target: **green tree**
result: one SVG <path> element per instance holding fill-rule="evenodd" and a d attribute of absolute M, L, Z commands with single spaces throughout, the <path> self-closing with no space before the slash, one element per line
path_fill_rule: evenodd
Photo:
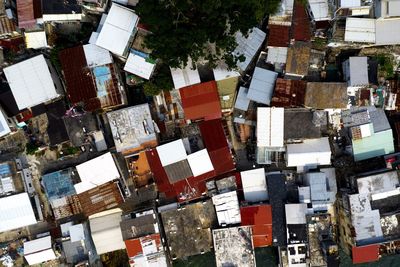
<path fill-rule="evenodd" d="M 203 0 L 199 1 L 187 0 L 147 0 L 145 1 L 140 1 L 136 9 L 141 19 L 141 22 L 147 25 L 153 34 L 148 35 L 145 40 L 146 47 L 152 50 L 152 57 L 160 59 L 168 65 L 172 67 L 180 67 L 182 64 L 187 65 L 189 57 L 196 61 L 202 59 L 209 60 L 212 66 L 221 59 L 226 61 L 229 67 L 234 67 L 235 63 L 239 58 L 231 55 L 236 46 L 235 37 L 235 33 L 239 31 L 244 34 L 248 34 L 248 30 L 260 23 L 263 18 L 276 10 L 280 2 L 279 0 Z"/>
<path fill-rule="evenodd" d="M 163 91 L 168 91 L 172 89 L 173 89 L 173 81 L 172 81 L 169 67 L 165 64 L 161 63 L 162 64 L 159 64 L 153 76 L 150 81 L 146 82 L 143 86 L 144 91 L 145 95 L 149 96 L 153 96 L 157 95 Z"/>

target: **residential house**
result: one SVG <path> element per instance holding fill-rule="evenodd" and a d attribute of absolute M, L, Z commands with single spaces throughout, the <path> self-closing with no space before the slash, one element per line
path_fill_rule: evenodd
<path fill-rule="evenodd" d="M 57 258 L 53 249 L 51 236 L 47 236 L 45 237 L 40 238 L 33 240 L 24 242 L 24 257 L 26 261 L 27 261 L 29 265 L 33 265 L 43 263 L 49 261 L 54 260 Z"/>
<path fill-rule="evenodd" d="M 236 191 L 232 191 L 223 193 L 212 196 L 212 201 L 215 207 L 216 212 L 218 220 L 219 226 L 233 225 L 237 224 L 241 222 L 241 217 L 238 198 Z"/>
<path fill-rule="evenodd" d="M 287 55 L 286 65 L 285 78 L 294 79 L 299 80 L 308 74 L 310 60 L 311 54 L 311 44 L 308 42 L 302 42 L 298 41 L 289 47 Z"/>
<path fill-rule="evenodd" d="M 215 251 L 216 266 L 221 267 L 226 266 L 234 262 L 237 267 L 254 267 L 256 266 L 254 249 L 252 241 L 252 232 L 250 226 L 238 226 L 240 227 L 235 227 L 219 229 L 213 229 L 212 234 Z"/>
<path fill-rule="evenodd" d="M 331 165 L 331 150 L 328 137 L 322 137 L 324 138 L 313 139 L 309 139 L 305 140 L 301 143 L 288 144 L 286 150 L 286 159 L 288 167 L 314 167 L 320 165 Z"/>
<path fill-rule="evenodd" d="M 348 102 L 347 87 L 346 83 L 337 83 L 315 82 L 308 82 L 305 93 L 305 106 L 314 108 L 319 109 L 343 109 L 347 108 Z"/>
<path fill-rule="evenodd" d="M 60 80 L 50 62 L 45 59 L 43 55 L 37 56 L 4 68 L 4 72 L 14 97 L 19 110 L 23 110 L 44 103 L 48 103 L 62 96 L 63 89 Z"/>
<path fill-rule="evenodd" d="M 251 169 L 253 170 L 242 171 L 240 174 L 244 197 L 245 201 L 252 203 L 257 203 L 269 200 L 269 197 L 267 187 L 266 177 L 264 168 Z"/>
<path fill-rule="evenodd" d="M 252 226 L 252 233 L 253 245 L 255 248 L 260 247 L 271 246 L 273 241 L 273 229 L 272 206 L 265 204 L 258 205 L 244 206 L 240 207 L 241 223 L 242 226 Z"/>
<path fill-rule="evenodd" d="M 111 7 L 107 15 L 100 31 L 98 35 L 95 43 L 96 45 L 109 51 L 119 57 L 126 58 L 128 55 L 130 46 L 133 41 L 133 37 L 135 33 L 139 18 L 134 12 L 134 11 L 118 4 L 112 3 Z"/>
<path fill-rule="evenodd" d="M 372 2 L 374 3 L 374 13 L 376 18 L 382 18 L 399 17 L 400 15 L 400 4 L 398 1 L 394 0 L 380 0 Z"/>
<path fill-rule="evenodd" d="M 343 125 L 347 132 L 347 138 L 351 139 L 352 147 L 352 151 L 354 156 L 354 160 L 358 161 L 380 156 L 394 152 L 393 133 L 387 118 L 383 110 L 375 108 L 373 105 L 368 107 L 353 107 L 349 110 L 342 111 L 342 117 Z"/>
<path fill-rule="evenodd" d="M 126 248 L 122 235 L 120 227 L 121 218 L 122 212 L 119 208 L 109 210 L 105 211 L 89 216 L 89 221 L 92 238 L 97 252 L 99 255 L 118 250 L 122 250 Z"/>
<path fill-rule="evenodd" d="M 346 83 L 347 82 L 349 87 L 360 87 L 369 85 L 368 72 L 368 58 L 366 57 L 351 57 L 343 63 L 343 74 L 345 78 Z"/>
<path fill-rule="evenodd" d="M 275 158 L 274 154 L 285 151 L 284 144 L 284 108 L 272 108 L 258 107 L 257 112 L 257 154 L 257 164 L 270 164 L 274 161 L 273 158 Z"/>
<path fill-rule="evenodd" d="M 274 90 L 275 84 L 278 74 L 278 73 L 269 70 L 261 67 L 256 67 L 254 71 L 247 95 L 247 98 L 255 102 L 267 105 L 271 105 L 270 104 Z"/>
<path fill-rule="evenodd" d="M 118 71 L 110 53 L 106 50 L 98 46 L 92 44 L 88 44 L 62 50 L 60 53 L 60 60 L 63 72 L 66 82 L 66 90 L 69 98 L 73 105 L 83 105 L 83 108 L 88 111 L 94 111 L 102 109 L 107 110 L 127 104 L 125 92 Z"/>
<path fill-rule="evenodd" d="M 114 111 L 107 113 L 107 117 L 110 125 L 117 152 L 120 152 L 124 154 L 132 154 L 140 151 L 146 148 L 156 147 L 158 143 L 157 138 L 157 126 L 153 121 L 151 116 L 150 109 L 148 104 L 142 104 Z"/>

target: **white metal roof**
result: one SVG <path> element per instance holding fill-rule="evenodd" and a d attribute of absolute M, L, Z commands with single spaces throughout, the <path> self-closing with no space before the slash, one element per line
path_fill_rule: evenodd
<path fill-rule="evenodd" d="M 44 22 L 59 21 L 80 21 L 82 18 L 82 14 L 43 14 L 42 18 Z"/>
<path fill-rule="evenodd" d="M 148 80 L 151 76 L 152 75 L 156 65 L 155 64 L 150 62 L 143 57 L 140 56 L 133 53 L 130 53 L 126 63 L 124 67 L 124 70 L 138 76 Z"/>
<path fill-rule="evenodd" d="M 210 172 L 214 170 L 211 160 L 207 151 L 207 149 L 203 149 L 199 151 L 198 151 L 187 156 L 187 158 L 188 162 L 193 174 L 195 177 L 205 173 Z"/>
<path fill-rule="evenodd" d="M 113 3 L 108 14 L 104 24 L 99 34 L 96 44 L 97 45 L 119 56 L 123 56 L 126 49 L 129 41 L 134 30 L 138 22 L 139 18 L 133 11 L 127 8 L 117 4 Z"/>
<path fill-rule="evenodd" d="M 326 0 L 308 0 L 314 20 L 317 21 L 321 21 L 330 20 L 331 18 L 330 14 L 329 13 L 329 8 L 328 1 Z"/>
<path fill-rule="evenodd" d="M 241 172 L 241 179 L 243 187 L 244 197 L 246 201 L 253 202 L 257 202 L 264 201 L 268 199 L 267 184 L 266 185 L 265 168 L 259 168 L 255 169 Z"/>
<path fill-rule="evenodd" d="M 83 226 L 83 224 L 77 224 L 69 227 L 69 230 L 71 241 L 72 242 L 80 241 L 85 239 L 84 231 Z"/>
<path fill-rule="evenodd" d="M 295 204 L 285 204 L 286 224 L 306 224 L 307 203 L 297 203 Z"/>
<path fill-rule="evenodd" d="M 288 48 L 286 47 L 271 47 L 273 46 L 269 47 L 268 48 L 267 62 L 285 64 L 287 59 Z"/>
<path fill-rule="evenodd" d="M 109 51 L 94 44 L 85 44 L 87 45 L 83 45 L 83 48 L 88 67 L 93 67 L 100 66 L 108 64 L 111 64 L 113 61 L 111 55 Z"/>
<path fill-rule="evenodd" d="M 225 63 L 220 63 L 213 71 L 215 81 L 218 81 L 234 77 L 239 77 L 240 75 L 240 73 L 236 71 L 232 70 L 228 70 L 228 69 Z"/>
<path fill-rule="evenodd" d="M 4 232 L 10 230 L 19 228 L 37 223 L 28 194 L 26 193 L 22 193 L 16 195 L 0 198 L 0 232 Z"/>
<path fill-rule="evenodd" d="M 284 108 L 279 108 L 257 107 L 257 146 L 262 147 L 283 147 L 284 143 Z"/>
<path fill-rule="evenodd" d="M 376 44 L 379 45 L 393 45 L 400 44 L 400 18 L 387 18 L 383 19 L 377 19 L 376 22 Z"/>
<path fill-rule="evenodd" d="M 387 172 L 369 176 L 357 179 L 357 185 L 359 193 L 372 194 L 387 192 L 396 189 L 399 183 L 399 177 L 396 171 L 389 171 L 391 172 Z"/>
<path fill-rule="evenodd" d="M 261 30 L 257 28 L 253 28 L 248 34 L 247 39 L 243 34 L 239 32 L 236 33 L 236 42 L 238 45 L 233 53 L 237 56 L 244 55 L 245 59 L 243 62 L 237 62 L 237 65 L 241 71 L 245 71 L 257 53 L 265 39 L 266 33 Z"/>
<path fill-rule="evenodd" d="M 368 58 L 366 57 L 350 57 L 349 60 L 349 67 L 348 71 L 349 79 L 349 86 L 360 86 L 367 85 L 369 84 L 368 71 Z"/>
<path fill-rule="evenodd" d="M 88 161 L 76 166 L 81 182 L 74 185 L 77 194 L 81 193 L 116 179 L 121 178 L 113 158 L 110 152 L 108 153 Z"/>
<path fill-rule="evenodd" d="M 100 255 L 105 253 L 123 249 L 125 249 L 125 243 L 124 243 L 121 231 L 120 226 L 122 211 L 118 208 L 95 214 L 89 217 L 90 226 L 92 238 L 98 254 Z"/>
<path fill-rule="evenodd" d="M 6 135 L 11 132 L 10 128 L 9 127 L 5 117 L 2 111 L 0 111 L 0 137 L 2 137 Z"/>
<path fill-rule="evenodd" d="M 187 159 L 187 155 L 182 139 L 180 139 L 175 141 L 156 147 L 162 166 L 166 166 L 176 162 L 181 161 Z"/>
<path fill-rule="evenodd" d="M 258 67 L 256 67 L 250 84 L 248 93 L 247 97 L 251 100 L 268 105 L 269 105 L 272 98 L 273 93 L 276 79 L 277 79 L 278 73 L 265 69 Z"/>
<path fill-rule="evenodd" d="M 248 88 L 242 87 L 240 87 L 239 90 L 236 100 L 235 104 L 235 108 L 240 110 L 247 111 L 249 106 L 250 101 L 251 100 L 247 98 L 248 92 Z"/>
<path fill-rule="evenodd" d="M 340 7 L 345 8 L 356 7 L 360 7 L 361 5 L 361 0 L 340 0 Z"/>
<path fill-rule="evenodd" d="M 346 20 L 345 39 L 345 41 L 354 42 L 371 43 L 375 43 L 375 19 L 363 18 L 352 18 L 348 17 Z"/>
<path fill-rule="evenodd" d="M 175 89 L 179 89 L 188 86 L 200 83 L 201 82 L 199 73 L 197 68 L 195 69 L 191 69 L 191 62 L 189 62 L 187 66 L 184 68 L 171 68 L 171 73 Z"/>
<path fill-rule="evenodd" d="M 331 152 L 328 137 L 316 139 L 309 139 L 305 140 L 301 143 L 295 144 L 287 144 L 287 166 L 292 167 L 312 165 L 329 165 L 331 162 Z"/>
<path fill-rule="evenodd" d="M 47 236 L 45 237 L 25 242 L 24 243 L 24 256 L 27 261 L 29 265 L 32 265 L 56 259 L 56 256 L 52 248 L 51 240 L 51 236 Z"/>
<path fill-rule="evenodd" d="M 40 55 L 5 68 L 4 67 L 4 72 L 19 109 L 21 110 L 30 107 L 43 103 L 58 97 L 59 96 L 57 92 L 47 64 L 43 55 Z"/>
<path fill-rule="evenodd" d="M 397 1 L 393 0 L 395 1 L 391 0 L 393 1 L 388 1 L 388 8 L 389 6 L 388 15 L 391 16 L 400 16 L 400 1 Z"/>
<path fill-rule="evenodd" d="M 37 32 L 26 32 L 24 33 L 26 45 L 28 49 L 29 48 L 36 49 L 43 48 L 47 47 L 47 40 L 45 31 L 39 31 Z"/>
<path fill-rule="evenodd" d="M 98 32 L 92 32 L 92 33 L 88 42 L 90 44 L 91 44 L 95 45 L 97 41 L 99 34 Z"/>
<path fill-rule="evenodd" d="M 212 201 L 215 207 L 219 224 L 222 225 L 233 224 L 237 224 L 241 222 L 241 217 L 240 212 L 239 203 L 236 191 L 229 192 L 213 196 Z"/>

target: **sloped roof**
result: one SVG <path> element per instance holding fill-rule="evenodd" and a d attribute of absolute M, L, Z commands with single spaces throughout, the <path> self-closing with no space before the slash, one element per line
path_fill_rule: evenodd
<path fill-rule="evenodd" d="M 260 103 L 264 104 L 269 105 L 272 98 L 273 93 L 276 79 L 278 75 L 278 73 L 265 69 L 258 67 L 256 67 L 251 81 L 247 97 L 251 100 Z"/>
<path fill-rule="evenodd" d="M 234 55 L 238 56 L 243 55 L 245 56 L 245 61 L 241 62 L 237 62 L 237 65 L 241 71 L 246 71 L 249 65 L 260 48 L 266 37 L 266 33 L 261 30 L 257 28 L 254 28 L 249 31 L 247 38 L 242 33 L 238 32 L 236 34 L 236 42 L 238 45 L 234 51 Z"/>
<path fill-rule="evenodd" d="M 186 87 L 180 89 L 180 93 L 185 116 L 185 119 L 189 120 L 204 119 L 206 120 L 220 118 L 221 116 L 221 108 L 217 89 L 217 85 L 215 81 L 211 81 L 203 83 Z"/>
<path fill-rule="evenodd" d="M 290 30 L 290 26 L 284 25 L 279 25 L 271 24 L 273 25 L 268 25 L 269 32 L 268 37 L 268 46 L 277 47 L 288 47 L 289 45 Z"/>
<path fill-rule="evenodd" d="M 374 43 L 375 43 L 375 19 L 363 18 L 353 18 L 349 17 L 347 18 L 346 19 L 346 26 L 344 40 L 350 42 Z"/>
<path fill-rule="evenodd" d="M 298 75 L 303 76 L 307 75 L 309 67 L 311 54 L 311 45 L 309 42 L 305 42 L 297 41 L 295 44 L 290 47 L 289 47 L 287 56 L 286 69 L 286 73 L 294 74 Z"/>
<path fill-rule="evenodd" d="M 374 244 L 370 245 L 358 247 L 353 246 L 352 249 L 352 256 L 353 264 L 357 264 L 364 263 L 373 262 L 379 260 L 379 251 L 380 245 L 378 244 Z"/>
<path fill-rule="evenodd" d="M 108 50 L 118 56 L 124 56 L 128 43 L 139 20 L 139 18 L 134 12 L 134 11 L 120 5 L 113 3 L 108 14 L 104 24 L 100 32 L 96 42 L 96 45 Z"/>
<path fill-rule="evenodd" d="M 307 82 L 300 80 L 295 80 L 278 78 L 276 82 L 275 88 L 271 102 L 271 106 L 282 107 L 294 107 L 303 106 L 305 101 L 305 94 Z"/>
<path fill-rule="evenodd" d="M 242 220 L 241 223 L 242 226 L 252 226 L 252 234 L 254 247 L 263 247 L 272 245 L 272 209 L 271 205 L 257 205 L 255 206 L 240 207 L 240 211 Z"/>
<path fill-rule="evenodd" d="M 338 108 L 346 108 L 348 103 L 347 88 L 347 83 L 336 83 L 314 82 L 308 82 L 306 91 L 305 96 L 305 106 L 312 107 L 317 109 Z"/>
<path fill-rule="evenodd" d="M 310 19 L 307 13 L 306 8 L 301 2 L 302 1 L 297 0 L 294 4 L 294 13 L 292 19 L 292 38 L 297 41 L 310 41 L 311 37 L 311 26 Z"/>

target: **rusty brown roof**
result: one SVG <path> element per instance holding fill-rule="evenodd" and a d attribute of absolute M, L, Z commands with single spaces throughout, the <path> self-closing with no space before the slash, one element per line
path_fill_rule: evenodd
<path fill-rule="evenodd" d="M 271 103 L 271 106 L 282 107 L 290 107 L 303 106 L 305 98 L 305 91 L 307 82 L 299 80 L 293 80 L 278 78 L 276 84 L 273 96 Z"/>
<path fill-rule="evenodd" d="M 338 108 L 346 108 L 348 103 L 347 90 L 347 83 L 338 83 L 316 82 L 308 82 L 307 85 L 305 99 L 305 106 L 312 107 L 317 109 Z"/>
<path fill-rule="evenodd" d="M 311 26 L 310 19 L 306 11 L 306 7 L 298 0 L 296 0 L 294 6 L 294 11 L 292 19 L 292 38 L 297 41 L 310 41 L 311 37 Z"/>
<path fill-rule="evenodd" d="M 8 18 L 8 17 L 4 15 L 5 16 L 0 16 L 0 35 L 9 34 L 17 33 L 16 32 L 16 26 L 13 21 Z"/>
<path fill-rule="evenodd" d="M 294 74 L 304 76 L 308 74 L 309 65 L 311 54 L 311 44 L 307 42 L 300 42 L 298 41 L 289 47 L 287 56 L 286 67 L 286 73 Z"/>
<path fill-rule="evenodd" d="M 18 24 L 19 28 L 29 28 L 35 26 L 36 22 L 34 14 L 34 1 L 32 0 L 17 0 L 17 10 Z"/>
<path fill-rule="evenodd" d="M 290 32 L 290 26 L 280 25 L 271 24 L 269 25 L 268 26 L 268 46 L 279 47 L 287 47 L 289 46 Z"/>

